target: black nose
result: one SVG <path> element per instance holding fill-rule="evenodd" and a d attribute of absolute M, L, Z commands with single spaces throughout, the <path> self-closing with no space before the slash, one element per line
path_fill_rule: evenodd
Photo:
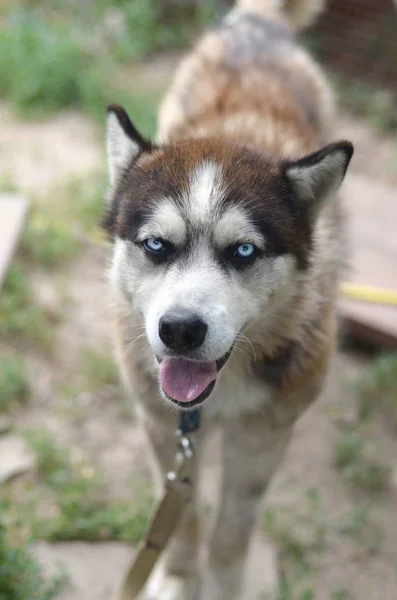
<path fill-rule="evenodd" d="M 195 350 L 203 344 L 208 328 L 205 322 L 196 314 L 186 310 L 179 309 L 175 309 L 166 312 L 161 318 L 159 322 L 159 334 L 161 341 L 169 348 L 181 352 L 185 352 Z"/>

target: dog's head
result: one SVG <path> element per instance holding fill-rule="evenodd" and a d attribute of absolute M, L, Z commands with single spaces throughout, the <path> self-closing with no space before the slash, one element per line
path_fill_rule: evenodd
<path fill-rule="evenodd" d="M 235 342 L 246 328 L 258 319 L 271 321 L 272 314 L 292 296 L 299 277 L 309 268 L 314 224 L 324 206 L 330 201 L 341 184 L 353 151 L 349 142 L 336 143 L 297 161 L 275 161 L 255 151 L 214 139 L 180 141 L 171 145 L 153 146 L 138 133 L 122 108 L 112 105 L 108 110 L 107 145 L 111 184 L 105 226 L 114 241 L 112 280 L 132 308 L 141 316 L 150 345 L 160 364 L 160 382 L 164 396 L 187 409 L 208 398 L 214 388 L 217 374 L 227 360 Z"/>

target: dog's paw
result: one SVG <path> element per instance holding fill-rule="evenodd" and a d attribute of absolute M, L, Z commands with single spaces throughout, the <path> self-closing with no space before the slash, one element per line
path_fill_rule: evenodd
<path fill-rule="evenodd" d="M 144 600 L 197 600 L 197 586 L 191 581 L 175 576 L 167 576 L 162 580 L 157 589 L 156 589 L 151 586 L 144 596 Z"/>
<path fill-rule="evenodd" d="M 165 574 L 161 568 L 150 580 L 142 600 L 197 600 L 197 582 L 191 579 Z"/>

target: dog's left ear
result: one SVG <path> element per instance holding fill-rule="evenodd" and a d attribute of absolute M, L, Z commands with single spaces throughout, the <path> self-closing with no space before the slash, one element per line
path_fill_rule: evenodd
<path fill-rule="evenodd" d="M 354 150 L 352 143 L 345 141 L 331 144 L 316 152 L 296 161 L 283 163 L 282 169 L 289 182 L 297 195 L 300 202 L 305 204 L 314 220 L 328 200 L 334 197 L 343 180 Z"/>
<path fill-rule="evenodd" d="M 152 150 L 151 143 L 144 139 L 134 126 L 125 110 L 121 106 L 115 105 L 110 105 L 107 109 L 107 141 L 106 141 L 110 180 L 111 184 L 115 183 L 120 175 L 140 153 Z"/>

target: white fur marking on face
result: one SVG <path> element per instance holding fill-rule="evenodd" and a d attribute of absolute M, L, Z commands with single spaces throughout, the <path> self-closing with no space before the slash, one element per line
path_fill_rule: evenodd
<path fill-rule="evenodd" d="M 139 239 L 142 241 L 149 237 L 158 237 L 177 245 L 182 245 L 186 239 L 187 233 L 187 229 L 186 224 L 180 213 L 172 200 L 165 199 L 158 204 L 148 220 L 142 227 L 139 232 Z"/>
<path fill-rule="evenodd" d="M 109 112 L 107 118 L 107 138 L 106 145 L 107 147 L 108 163 L 111 183 L 112 185 L 122 170 L 126 167 L 133 157 L 137 155 L 139 151 L 139 146 L 128 136 L 127 136 L 119 122 L 118 118 L 114 112 Z"/>
<path fill-rule="evenodd" d="M 209 222 L 211 213 L 216 212 L 217 206 L 224 196 L 225 190 L 222 186 L 222 177 L 221 168 L 209 161 L 203 161 L 193 172 L 190 178 L 189 185 L 188 194 L 190 206 L 190 215 L 193 220 L 200 223 Z"/>
<path fill-rule="evenodd" d="M 232 206 L 223 214 L 218 223 L 216 223 L 214 233 L 216 243 L 219 247 L 224 248 L 240 241 L 249 242 L 261 248 L 264 248 L 264 241 L 262 236 L 256 230 L 242 207 L 236 206 Z"/>
<path fill-rule="evenodd" d="M 113 252 L 112 260 L 111 265 L 109 271 L 109 276 L 110 282 L 113 288 L 118 291 L 119 285 L 120 273 L 126 269 L 127 242 L 118 238 L 115 242 Z"/>

